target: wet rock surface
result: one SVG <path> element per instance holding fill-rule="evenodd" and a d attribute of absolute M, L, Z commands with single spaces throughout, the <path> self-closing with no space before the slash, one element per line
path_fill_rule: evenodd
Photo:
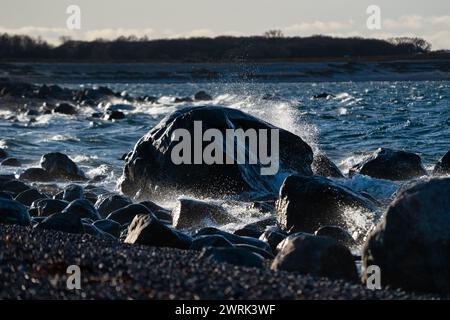
<path fill-rule="evenodd" d="M 297 175 L 293 175 L 286 178 L 280 189 L 279 198 L 277 202 L 277 216 L 278 222 L 283 229 L 292 233 L 302 231 L 312 233 L 320 227 L 324 225 L 339 223 L 342 219 L 341 213 L 348 207 L 371 211 L 376 209 L 373 203 L 364 197 L 341 185 L 327 178 L 315 176 L 313 177 L 304 177 Z"/>
<path fill-rule="evenodd" d="M 181 229 L 192 228 L 198 228 L 204 225 L 208 225 L 212 222 L 218 224 L 224 224 L 236 221 L 227 211 L 220 206 L 207 202 L 193 199 L 181 198 L 172 212 L 173 222 L 174 227 Z"/>
<path fill-rule="evenodd" d="M 433 172 L 434 175 L 449 175 L 450 173 L 450 149 L 438 162 L 435 166 Z"/>
<path fill-rule="evenodd" d="M 133 220 L 128 228 L 128 234 L 124 242 L 131 244 L 142 244 L 150 246 L 165 247 L 170 247 L 184 249 L 188 249 L 191 245 L 192 241 L 190 237 L 167 226 L 151 215 L 138 215 Z"/>
<path fill-rule="evenodd" d="M 426 182 L 420 182 L 400 192 L 388 209 L 384 218 L 370 236 L 364 247 L 363 264 L 366 270 L 369 265 L 378 265 L 382 271 L 381 282 L 385 285 L 404 288 L 410 290 L 444 292 L 450 292 L 450 275 L 448 267 L 450 263 L 450 212 L 450 178 L 436 178 Z M 366 279 L 368 275 L 364 273 Z"/>
<path fill-rule="evenodd" d="M 369 158 L 358 164 L 350 170 L 350 173 L 358 172 L 358 173 L 381 179 L 396 180 L 406 180 L 422 176 L 428 174 L 423 166 L 420 156 L 410 152 L 394 150 L 386 148 L 380 148 L 372 154 Z"/>
<path fill-rule="evenodd" d="M 304 233 L 298 233 L 290 236 L 284 240 L 280 245 L 281 250 L 278 253 L 271 267 L 276 270 L 294 271 L 315 276 L 322 276 L 334 279 L 345 279 L 349 281 L 358 282 L 358 277 L 357 272 L 353 257 L 350 251 L 344 246 L 333 239 L 326 237 L 322 237 Z"/>
<path fill-rule="evenodd" d="M 194 124 L 197 120 L 202 122 L 202 130 L 213 128 L 218 130 L 225 136 L 225 129 L 276 129 L 278 128 L 259 119 L 235 109 L 221 107 L 207 106 L 205 107 L 187 107 L 176 111 L 165 118 L 138 141 L 131 155 L 127 157 L 126 163 L 120 183 L 121 190 L 125 195 L 133 196 L 138 193 L 149 194 L 154 194 L 157 186 L 160 193 L 164 193 L 164 189 L 181 189 L 194 193 L 222 195 L 255 190 L 272 192 L 275 190 L 266 190 L 271 183 L 263 181 L 270 179 L 275 179 L 274 176 L 261 176 L 261 165 L 245 165 L 237 164 L 237 159 L 234 159 L 234 164 L 225 165 L 217 164 L 190 164 L 184 163 L 177 165 L 172 161 L 172 149 L 178 144 L 170 139 L 176 129 L 183 129 L 194 137 Z M 306 175 L 312 175 L 311 166 L 313 157 L 311 148 L 299 137 L 285 130 L 279 128 L 279 136 L 280 170 L 290 170 Z M 225 160 L 226 154 L 224 149 L 220 155 Z M 208 144 L 203 142 L 203 148 Z"/>
<path fill-rule="evenodd" d="M 43 155 L 40 162 L 41 167 L 48 173 L 48 175 L 56 179 L 79 180 L 85 180 L 86 178 L 84 174 L 72 160 L 66 155 L 62 153 L 58 152 L 54 152 Z"/>

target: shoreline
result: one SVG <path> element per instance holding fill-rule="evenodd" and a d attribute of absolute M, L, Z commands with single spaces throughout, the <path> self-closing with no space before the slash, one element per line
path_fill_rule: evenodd
<path fill-rule="evenodd" d="M 216 263 L 199 259 L 196 252 L 167 248 L 159 248 L 140 245 L 128 245 L 87 235 L 77 235 L 48 230 L 36 230 L 26 227 L 1 225 L 0 224 L 0 246 L 2 253 L 2 268 L 0 268 L 0 280 L 4 288 L 0 293 L 0 298 L 45 299 L 196 299 L 271 299 L 275 300 L 292 299 L 349 299 L 353 300 L 368 299 L 440 299 L 437 295 L 423 294 L 386 289 L 372 291 L 359 284 L 312 277 L 295 273 L 243 267 Z M 66 287 L 66 266 L 79 263 L 81 271 L 81 290 L 70 291 Z"/>

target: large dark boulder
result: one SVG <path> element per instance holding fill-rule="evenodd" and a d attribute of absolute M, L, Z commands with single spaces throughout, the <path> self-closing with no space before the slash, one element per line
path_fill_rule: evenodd
<path fill-rule="evenodd" d="M 450 149 L 440 160 L 435 166 L 433 171 L 433 175 L 450 175 Z"/>
<path fill-rule="evenodd" d="M 15 200 L 18 201 L 27 206 L 31 206 L 34 201 L 41 199 L 47 198 L 48 197 L 44 195 L 35 189 L 32 188 L 24 191 L 19 194 L 15 197 Z"/>
<path fill-rule="evenodd" d="M 59 231 L 69 233 L 73 233 L 80 234 L 84 233 L 83 225 L 80 216 L 77 214 L 72 212 L 68 213 L 60 212 L 51 215 L 46 218 L 41 222 L 36 225 L 35 228 L 42 229 L 46 229 Z"/>
<path fill-rule="evenodd" d="M 31 221 L 29 213 L 26 207 L 22 204 L 20 202 L 3 198 L 0 197 L 0 223 L 9 224 L 25 225 L 29 225 Z"/>
<path fill-rule="evenodd" d="M 291 233 L 302 231 L 312 233 L 320 227 L 324 225 L 342 223 L 342 213 L 349 207 L 365 210 L 373 211 L 377 208 L 368 199 L 354 192 L 348 188 L 324 177 L 307 177 L 295 175 L 291 175 L 285 179 L 279 193 L 279 198 L 277 202 L 277 217 L 279 225 L 285 230 Z"/>
<path fill-rule="evenodd" d="M 203 227 L 210 224 L 211 222 L 217 224 L 224 224 L 236 221 L 227 211 L 220 206 L 215 204 L 203 201 L 185 198 L 179 198 L 176 207 L 172 210 L 173 223 L 174 227 L 178 229 L 199 227 Z"/>
<path fill-rule="evenodd" d="M 114 211 L 132 204 L 132 202 L 129 198 L 122 196 L 118 194 L 103 194 L 98 197 L 95 206 L 102 218 L 106 218 L 110 213 Z"/>
<path fill-rule="evenodd" d="M 115 221 L 107 219 L 101 219 L 103 220 L 98 220 L 93 223 L 94 226 L 99 229 L 114 236 L 114 237 L 119 238 L 120 234 L 122 230 L 121 224 Z"/>
<path fill-rule="evenodd" d="M 366 268 L 371 265 L 376 265 L 380 267 L 382 285 L 389 285 L 393 287 L 399 287 L 409 290 L 449 293 L 450 287 L 450 178 L 436 178 L 426 182 L 421 182 L 399 193 L 388 209 L 383 219 L 369 237 L 364 247 L 363 256 L 363 278 L 367 280 Z"/>
<path fill-rule="evenodd" d="M 349 170 L 351 174 L 358 173 L 380 179 L 395 180 L 406 180 L 425 175 L 428 175 L 422 164 L 420 156 L 416 154 L 404 151 L 400 151 L 384 148 L 379 148 L 369 157 Z"/>
<path fill-rule="evenodd" d="M 172 225 L 172 218 L 171 211 L 167 209 L 162 207 L 155 203 L 147 200 L 148 201 L 143 201 L 139 204 L 143 205 L 149 209 L 159 220 L 163 220 L 168 222 Z"/>
<path fill-rule="evenodd" d="M 340 169 L 324 154 L 318 153 L 319 154 L 314 154 L 314 157 L 312 165 L 312 169 L 315 175 L 326 177 L 339 178 L 344 178 L 344 176 Z"/>
<path fill-rule="evenodd" d="M 88 218 L 94 221 L 98 220 L 102 219 L 101 218 L 98 212 L 94 206 L 87 200 L 83 199 L 78 199 L 73 201 L 61 212 L 66 213 L 72 213 L 77 215 L 81 218 Z"/>
<path fill-rule="evenodd" d="M 62 200 L 65 200 L 70 202 L 79 199 L 83 199 L 84 197 L 84 189 L 82 186 L 74 184 L 67 185 L 64 189 L 62 197 Z"/>
<path fill-rule="evenodd" d="M 182 249 L 187 249 L 191 246 L 192 240 L 189 236 L 182 233 L 166 225 L 151 215 L 138 215 L 133 220 L 129 227 L 127 236 L 124 242 L 131 244 L 139 244 L 160 247 L 172 247 Z"/>
<path fill-rule="evenodd" d="M 202 121 L 202 134 L 208 129 L 218 129 L 225 138 L 227 129 L 241 129 L 245 131 L 249 129 L 279 129 L 279 172 L 285 171 L 296 172 L 303 175 L 312 175 L 311 165 L 313 158 L 312 150 L 301 138 L 283 129 L 278 128 L 270 124 L 236 109 L 212 106 L 205 107 L 187 107 L 176 111 L 165 118 L 138 141 L 132 153 L 127 157 L 126 162 L 120 182 L 120 187 L 123 193 L 130 196 L 138 194 L 158 193 L 166 196 L 169 191 L 180 189 L 195 195 L 220 195 L 251 191 L 276 192 L 279 186 L 279 177 L 275 175 L 262 175 L 260 170 L 264 167 L 260 164 L 253 165 L 247 164 L 237 164 L 237 155 L 233 155 L 233 164 L 188 164 L 184 163 L 175 165 L 171 156 L 173 148 L 180 143 L 171 139 L 176 129 L 186 129 L 194 140 L 194 121 Z M 191 141 L 192 148 L 191 152 L 192 158 L 195 154 L 193 147 L 195 141 Z M 226 156 L 225 147 L 220 155 L 223 160 Z M 203 142 L 202 150 L 212 142 Z"/>
<path fill-rule="evenodd" d="M 253 268 L 263 268 L 264 261 L 263 257 L 247 249 L 243 248 L 218 248 L 211 247 L 207 248 L 205 247 L 198 258 L 206 261 L 210 261 L 218 263 L 224 263 L 246 267 Z"/>
<path fill-rule="evenodd" d="M 199 91 L 194 95 L 194 99 L 197 101 L 208 101 L 212 100 L 212 98 L 209 94 L 204 91 Z"/>
<path fill-rule="evenodd" d="M 124 207 L 116 210 L 112 212 L 108 215 L 106 219 L 112 220 L 117 222 L 121 224 L 121 225 L 126 224 L 130 224 L 136 215 L 152 215 L 154 219 L 155 217 L 151 211 L 145 206 L 141 204 L 131 204 L 129 205 Z"/>
<path fill-rule="evenodd" d="M 20 181 L 16 180 L 6 180 L 0 182 L 0 190 L 6 192 L 8 192 L 14 195 L 14 197 L 21 193 L 22 192 L 27 190 L 31 188 L 26 184 Z"/>
<path fill-rule="evenodd" d="M 353 256 L 347 248 L 331 238 L 315 236 L 304 233 L 298 233 L 290 236 L 281 243 L 281 250 L 279 251 L 272 264 L 272 269 L 294 272 L 298 272 L 302 274 L 307 274 L 318 277 L 326 277 L 334 279 L 343 279 L 356 282 L 358 279 L 357 271 Z"/>
<path fill-rule="evenodd" d="M 60 212 L 66 208 L 69 204 L 69 202 L 63 200 L 51 199 L 41 199 L 33 202 L 31 206 L 31 209 L 37 211 L 37 216 L 44 217 L 46 217 L 52 215 L 52 214 Z"/>
<path fill-rule="evenodd" d="M 54 152 L 43 155 L 40 161 L 41 166 L 49 175 L 55 179 L 74 180 L 86 180 L 85 176 L 81 169 L 66 155 L 59 152 Z"/>
<path fill-rule="evenodd" d="M 20 161 L 16 158 L 10 157 L 1 161 L 0 165 L 5 166 L 20 167 L 22 165 Z"/>
<path fill-rule="evenodd" d="M 76 107 L 70 104 L 66 103 L 60 103 L 54 108 L 53 112 L 56 113 L 64 114 L 69 115 L 74 115 L 78 113 Z"/>
<path fill-rule="evenodd" d="M 118 120 L 125 119 L 126 117 L 126 116 L 122 111 L 114 110 L 113 111 L 109 111 L 105 113 L 104 118 L 106 120 Z"/>
<path fill-rule="evenodd" d="M 28 168 L 22 172 L 19 176 L 20 181 L 21 180 L 34 181 L 47 182 L 52 180 L 52 177 L 50 173 L 45 170 L 41 168 Z"/>

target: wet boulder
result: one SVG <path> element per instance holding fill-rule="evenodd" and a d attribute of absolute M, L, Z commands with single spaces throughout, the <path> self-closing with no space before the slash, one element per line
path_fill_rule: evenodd
<path fill-rule="evenodd" d="M 99 86 L 101 87 L 90 88 L 86 88 L 82 90 L 77 91 L 74 93 L 74 97 L 76 101 L 85 101 L 83 100 L 91 101 L 94 103 L 98 101 L 108 99 L 114 97 L 115 97 L 115 93 L 110 89 L 109 88 L 104 86 Z"/>
<path fill-rule="evenodd" d="M 270 227 L 272 228 L 267 228 L 259 238 L 259 240 L 260 240 L 267 243 L 270 247 L 272 252 L 275 253 L 277 252 L 277 247 L 288 235 L 287 233 L 276 227 Z"/>
<path fill-rule="evenodd" d="M 113 240 L 118 240 L 114 236 L 98 228 L 93 224 L 85 223 L 81 224 L 83 225 L 84 233 L 89 234 L 98 238 L 103 238 Z"/>
<path fill-rule="evenodd" d="M 333 224 L 339 224 L 342 220 L 342 215 L 346 209 L 350 207 L 356 209 L 372 211 L 376 210 L 374 204 L 366 198 L 339 184 L 327 178 L 317 176 L 311 177 L 307 177 L 296 175 L 291 175 L 285 179 L 279 193 L 279 198 L 277 202 L 277 217 L 279 225 L 285 230 L 291 233 L 302 231 L 312 233 L 320 227 L 324 225 Z"/>
<path fill-rule="evenodd" d="M 17 158 L 9 157 L 1 161 L 0 165 L 4 166 L 19 167 L 22 165 L 20 161 Z"/>
<path fill-rule="evenodd" d="M 363 279 L 368 279 L 367 268 L 372 265 L 378 265 L 381 270 L 381 282 L 383 286 L 388 285 L 394 287 L 398 287 L 408 290 L 449 293 L 450 287 L 450 178 L 436 178 L 425 182 L 420 182 L 399 193 L 389 207 L 382 220 L 371 234 L 364 246 L 363 255 Z"/>
<path fill-rule="evenodd" d="M 170 222 L 171 225 L 172 223 L 172 218 L 171 211 L 167 209 L 162 207 L 155 203 L 151 201 L 143 201 L 139 203 L 143 205 L 146 207 L 152 212 L 153 212 L 158 219 Z"/>
<path fill-rule="evenodd" d="M 76 107 L 70 104 L 66 103 L 60 103 L 56 105 L 56 106 L 53 110 L 54 113 L 57 113 L 69 115 L 74 115 L 78 113 Z"/>
<path fill-rule="evenodd" d="M 132 202 L 129 198 L 122 196 L 118 194 L 103 194 L 98 197 L 97 203 L 96 201 L 95 206 L 102 218 L 106 218 L 110 213 L 114 211 L 132 204 Z"/>
<path fill-rule="evenodd" d="M 30 224 L 31 220 L 30 221 L 30 216 L 27 208 L 20 202 L 3 198 L 0 197 L 0 223 L 7 224 L 12 224 L 21 225 L 25 226 Z"/>
<path fill-rule="evenodd" d="M 278 253 L 273 262 L 271 268 L 275 270 L 281 270 L 300 273 L 318 277 L 327 277 L 333 279 L 342 279 L 354 282 L 358 281 L 358 276 L 356 267 L 353 256 L 347 248 L 331 238 L 315 236 L 307 233 L 297 233 L 288 237 L 280 244 L 281 249 Z"/>
<path fill-rule="evenodd" d="M 427 173 L 422 163 L 420 156 L 410 152 L 400 151 L 384 148 L 379 148 L 369 157 L 360 163 L 351 168 L 349 173 L 351 174 L 358 173 L 380 179 L 395 180 L 407 180 L 426 175 Z"/>
<path fill-rule="evenodd" d="M 87 200 L 83 199 L 78 199 L 71 202 L 70 203 L 62 212 L 65 213 L 72 213 L 77 215 L 81 218 L 88 218 L 94 221 L 102 219 L 101 218 L 99 214 L 95 207 Z"/>
<path fill-rule="evenodd" d="M 178 229 L 199 227 L 211 224 L 211 222 L 217 224 L 224 224 L 235 221 L 235 219 L 227 213 L 227 211 L 220 206 L 215 204 L 203 201 L 185 198 L 179 198 L 176 206 L 172 212 L 173 222 L 174 227 Z"/>
<path fill-rule="evenodd" d="M 31 206 L 31 210 L 33 210 L 37 211 L 37 216 L 44 217 L 46 217 L 52 215 L 52 214 L 60 212 L 66 208 L 69 204 L 69 202 L 61 200 L 51 199 L 41 199 L 33 202 Z"/>
<path fill-rule="evenodd" d="M 110 104 L 106 106 L 106 112 L 121 111 L 131 111 L 135 109 L 133 105 L 129 104 Z"/>
<path fill-rule="evenodd" d="M 317 94 L 313 96 L 313 99 L 330 99 L 335 97 L 336 96 L 330 93 L 324 92 Z"/>
<path fill-rule="evenodd" d="M 203 236 L 195 237 L 190 247 L 190 251 L 191 250 L 201 251 L 203 248 L 210 247 L 234 247 L 234 245 L 224 237 L 220 235 L 205 235 Z"/>
<path fill-rule="evenodd" d="M 253 268 L 263 268 L 264 261 L 263 257 L 247 249 L 241 248 L 216 248 L 210 247 L 208 248 L 204 248 L 200 254 L 199 259 L 212 262 L 219 263 L 224 263 L 246 267 Z"/>
<path fill-rule="evenodd" d="M 94 222 L 93 225 L 97 228 L 103 231 L 112 235 L 117 238 L 119 238 L 122 230 L 122 228 L 121 224 L 115 221 L 107 219 L 102 219 Z"/>
<path fill-rule="evenodd" d="M 42 221 L 34 227 L 38 229 L 43 229 L 54 230 L 69 233 L 81 234 L 85 232 L 83 226 L 80 216 L 77 214 L 72 212 L 66 213 L 68 212 L 58 212 L 47 217 Z"/>
<path fill-rule="evenodd" d="M 55 179 L 74 180 L 87 180 L 82 170 L 66 155 L 62 153 L 58 152 L 48 153 L 42 156 L 40 163 L 41 167 L 52 177 Z"/>
<path fill-rule="evenodd" d="M 0 190 L 2 191 L 9 192 L 15 196 L 16 196 L 22 192 L 27 190 L 31 188 L 26 184 L 20 181 L 16 180 L 5 180 L 7 181 L 0 182 Z"/>
<path fill-rule="evenodd" d="M 191 246 L 192 240 L 189 236 L 182 233 L 166 225 L 150 215 L 137 215 L 128 228 L 128 232 L 124 242 L 131 244 L 139 244 L 158 247 L 170 247 L 182 249 L 187 249 Z"/>
<path fill-rule="evenodd" d="M 152 215 L 152 218 L 156 218 L 153 214 L 148 208 L 141 204 L 131 204 L 116 210 L 112 212 L 108 215 L 106 219 L 115 221 L 121 224 L 121 225 L 126 224 L 130 224 L 136 215 Z"/>
<path fill-rule="evenodd" d="M 15 197 L 15 200 L 18 201 L 27 206 L 31 206 L 34 201 L 41 199 L 47 198 L 48 197 L 44 195 L 35 189 L 32 188 L 24 191 L 19 194 Z"/>
<path fill-rule="evenodd" d="M 109 111 L 105 113 L 104 118 L 106 120 L 119 120 L 124 119 L 126 118 L 125 114 L 121 111 L 117 110 L 112 110 L 114 111 Z"/>
<path fill-rule="evenodd" d="M 18 176 L 20 180 L 34 181 L 47 182 L 52 180 L 52 179 L 51 175 L 45 170 L 41 168 L 29 168 L 25 170 Z"/>
<path fill-rule="evenodd" d="M 435 166 L 433 171 L 433 175 L 450 175 L 450 149 L 440 160 Z"/>
<path fill-rule="evenodd" d="M 183 103 L 188 102 L 186 103 L 193 102 L 193 99 L 190 97 L 177 97 L 174 99 L 174 103 Z"/>
<path fill-rule="evenodd" d="M 62 196 L 62 200 L 68 201 L 70 202 L 79 199 L 84 199 L 84 189 L 81 185 L 71 184 L 67 186 L 64 189 Z"/>
<path fill-rule="evenodd" d="M 343 174 L 340 170 L 326 155 L 322 154 L 318 153 L 320 154 L 314 154 L 314 157 L 312 165 L 312 169 L 315 175 L 326 177 L 337 178 L 344 178 Z"/>
<path fill-rule="evenodd" d="M 209 94 L 204 91 L 199 91 L 194 95 L 194 99 L 197 101 L 208 101 L 212 100 L 212 98 Z"/>
<path fill-rule="evenodd" d="M 162 194 L 166 195 L 179 189 L 195 195 L 220 195 L 233 194 L 245 191 L 277 192 L 279 177 L 275 174 L 262 174 L 267 168 L 270 172 L 278 162 L 278 172 L 285 171 L 290 171 L 305 175 L 312 175 L 311 165 L 313 158 L 312 148 L 299 137 L 293 134 L 236 109 L 212 106 L 203 107 L 186 107 L 176 111 L 166 117 L 137 142 L 134 149 L 127 159 L 119 184 L 123 193 L 131 197 L 138 193 L 147 194 Z M 193 137 L 197 137 L 209 129 L 217 129 L 216 133 L 226 137 L 226 129 L 234 130 L 241 129 L 245 132 L 250 129 L 258 130 L 267 129 L 267 141 L 271 141 L 270 129 L 279 129 L 279 157 L 269 170 L 270 165 L 252 164 L 238 164 L 236 153 L 226 153 L 227 148 L 220 148 L 220 144 L 215 143 L 217 153 L 214 158 L 227 159 L 234 164 L 223 164 L 217 163 L 207 164 L 203 161 L 199 164 L 194 164 L 193 156 L 196 152 L 191 152 L 191 159 L 186 159 L 184 163 L 175 164 L 172 158 L 173 150 L 176 154 L 181 144 L 194 146 L 194 142 L 203 150 L 213 142 L 208 141 L 196 141 Z M 249 150 L 249 146 L 241 143 L 239 147 L 247 154 Z M 181 133 L 186 137 L 178 140 L 173 139 L 173 135 Z M 233 144 L 229 143 L 226 147 L 236 149 L 236 139 Z M 190 144 L 188 136 L 192 137 Z"/>
<path fill-rule="evenodd" d="M 351 235 L 344 229 L 338 226 L 328 225 L 327 226 L 323 226 L 316 230 L 314 234 L 315 236 L 329 237 L 335 240 L 345 246 L 353 246 L 356 244 L 355 241 Z"/>

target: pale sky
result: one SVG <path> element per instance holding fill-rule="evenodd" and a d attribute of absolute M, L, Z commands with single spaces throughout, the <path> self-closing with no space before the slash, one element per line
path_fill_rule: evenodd
<path fill-rule="evenodd" d="M 123 35 L 136 35 L 140 37 L 146 35 L 150 38 L 166 38 L 200 36 L 235 35 L 260 35 L 270 29 L 280 29 L 288 36 L 306 36 L 316 34 L 386 38 L 397 36 L 415 36 L 422 37 L 432 43 L 433 49 L 450 49 L 450 0 L 281 0 L 128 0 L 124 1 L 90 0 L 0 0 L 0 33 L 26 34 L 32 36 L 40 36 L 55 44 L 61 35 L 70 36 L 75 39 L 90 40 L 101 38 L 111 39 Z M 66 29 L 66 21 L 69 15 L 65 11 L 69 5 L 78 5 L 81 10 L 81 29 L 74 31 Z M 378 5 L 381 10 L 381 30 L 369 30 L 366 26 L 367 15 L 366 10 L 369 5 Z"/>

